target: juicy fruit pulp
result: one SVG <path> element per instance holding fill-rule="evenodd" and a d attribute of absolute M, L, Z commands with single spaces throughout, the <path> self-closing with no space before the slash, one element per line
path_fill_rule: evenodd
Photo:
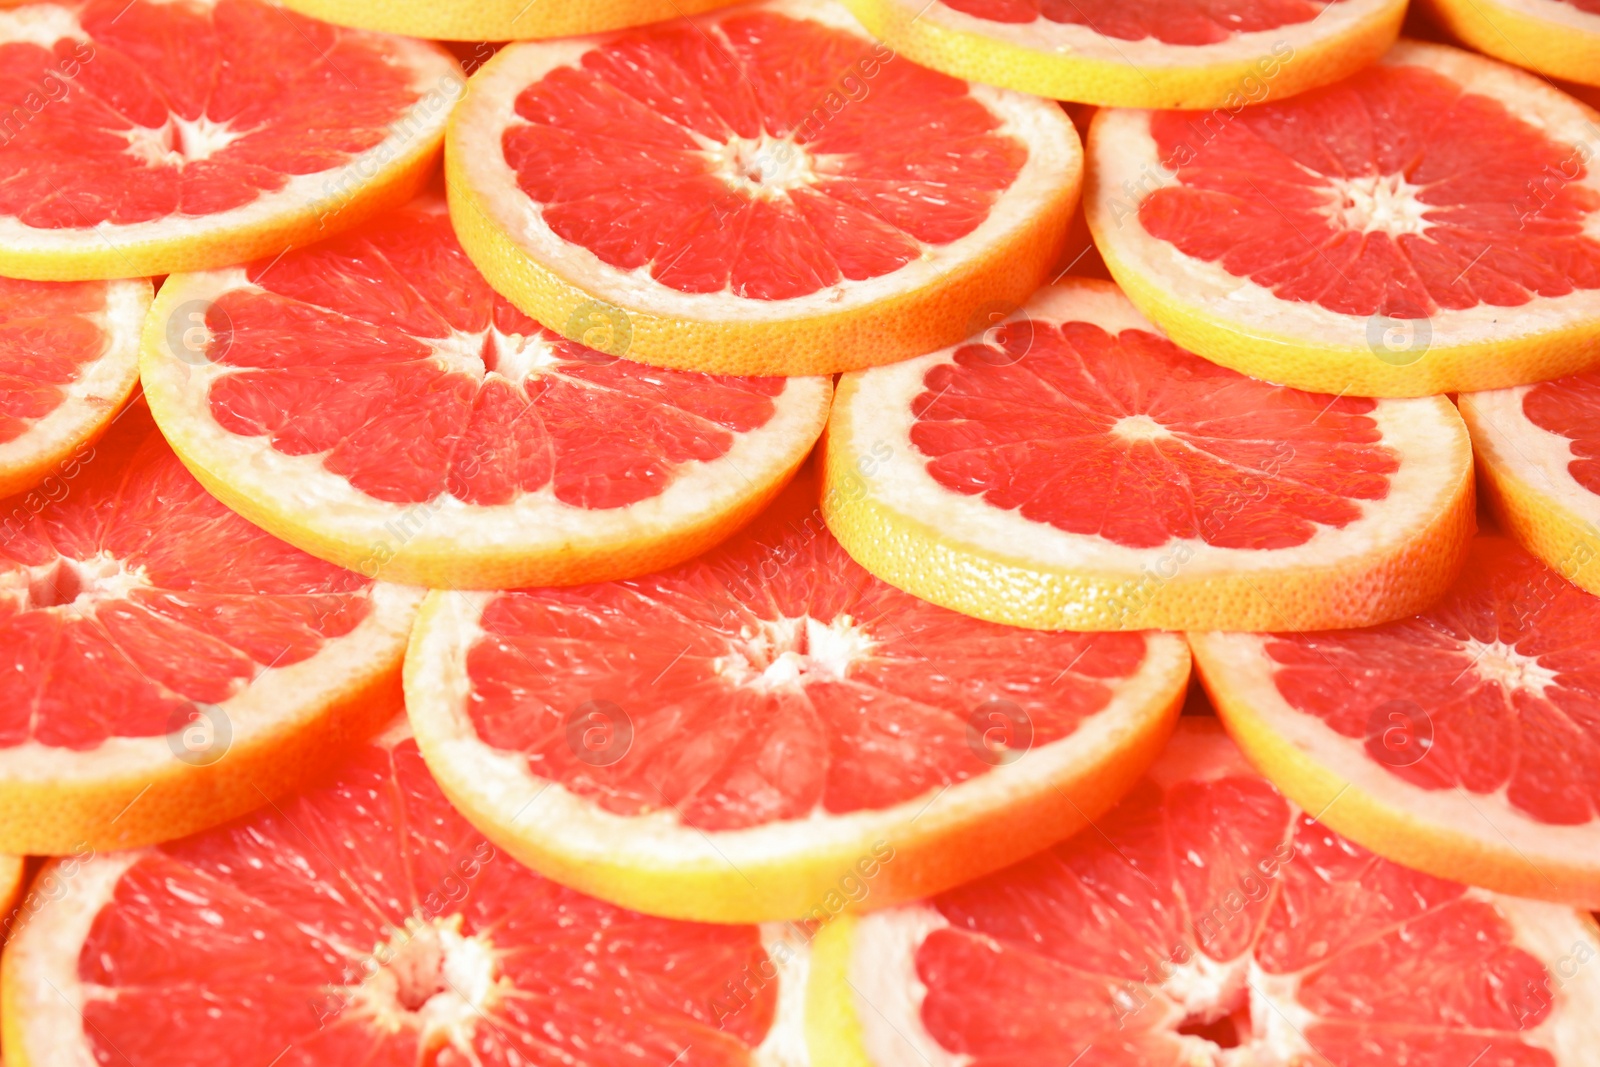
<path fill-rule="evenodd" d="M 101 317 L 106 307 L 108 285 L 104 283 L 51 283 L 0 279 L 0 445 L 16 440 L 63 403 L 72 384 L 79 380 L 88 366 L 107 352 L 108 338 Z"/>
<path fill-rule="evenodd" d="M 761 301 L 800 298 L 840 284 L 882 277 L 974 231 L 1017 177 L 1028 150 L 961 81 L 909 64 L 862 36 L 770 11 L 752 11 L 700 26 L 665 26 L 622 36 L 585 53 L 577 66 L 559 66 L 520 92 L 502 142 L 505 160 L 553 233 L 621 270 L 646 270 L 657 282 L 683 293 L 721 293 Z"/>
<path fill-rule="evenodd" d="M 334 779 L 238 823 L 128 858 L 75 954 L 76 966 L 61 965 L 86 993 L 81 1032 L 52 1035 L 59 1045 L 82 1041 L 97 1059 L 110 1055 L 134 1065 L 228 1063 L 281 1049 L 284 1064 L 413 1063 L 519 1065 L 670 1063 L 745 1065 L 772 1023 L 777 984 L 746 994 L 743 1010 L 718 1017 L 725 984 L 769 963 L 756 928 L 700 926 L 644 917 L 582 896 L 542 879 L 495 850 L 454 812 L 429 776 L 411 740 L 391 737 L 355 749 Z M 24 995 L 16 971 L 7 975 L 9 1008 Z M 24 1008 L 20 1045 L 38 1047 Z M 151 1019 L 171 1020 L 171 1031 L 152 1030 Z"/>
<path fill-rule="evenodd" d="M 1572 458 L 1567 467 L 1568 474 L 1589 492 L 1600 495 L 1600 372 L 1588 372 L 1533 386 L 1521 399 L 1521 409 L 1526 418 L 1537 427 L 1569 440 Z"/>
<path fill-rule="evenodd" d="M 1027 23 L 1041 18 L 1056 23 L 1085 26 L 1104 36 L 1131 41 L 1154 38 L 1171 45 L 1204 45 L 1224 41 L 1240 33 L 1258 32 L 1314 20 L 1329 6 L 1339 0 L 1206 0 L 1007 0 L 938 0 L 953 9 L 982 19 L 1010 23 Z"/>

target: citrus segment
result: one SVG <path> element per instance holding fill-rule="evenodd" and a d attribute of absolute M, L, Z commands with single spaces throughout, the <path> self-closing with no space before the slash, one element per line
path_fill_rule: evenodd
<path fill-rule="evenodd" d="M 287 11 L 272 0 L 202 0 L 181 4 L 147 0 L 92 0 L 86 3 L 35 3 L 0 11 L 0 270 L 14 277 L 66 280 L 146 276 L 223 266 L 317 240 L 411 196 L 433 164 L 450 106 L 464 89 L 460 68 L 442 49 L 422 42 L 339 29 Z"/>
<path fill-rule="evenodd" d="M 1214 108 L 1226 115 L 1267 98 L 1278 99 L 1337 80 L 1377 60 L 1398 36 L 1406 5 L 1395 0 L 1095 0 L 844 0 L 865 25 L 900 54 L 951 75 L 1064 100 L 1128 107 Z"/>
<path fill-rule="evenodd" d="M 1592 593 L 1600 593 L 1600 484 L 1596 464 L 1600 444 L 1600 376 L 1587 372 L 1536 385 L 1460 395 L 1458 403 L 1471 435 L 1488 502 L 1504 527 L 1559 575 Z"/>
<path fill-rule="evenodd" d="M 678 562 L 712 545 L 760 509 L 801 463 L 824 425 L 832 388 L 828 379 L 737 378 L 647 368 L 551 334 L 492 291 L 460 249 L 442 201 L 426 197 L 339 238 L 244 268 L 168 279 L 146 329 L 143 374 L 152 409 L 179 455 L 214 493 L 254 522 L 312 553 L 370 576 L 447 587 L 493 588 L 519 584 L 565 584 L 641 573 Z"/>
<path fill-rule="evenodd" d="M 736 374 L 817 374 L 917 355 L 964 336 L 991 306 L 1014 306 L 1042 281 L 1061 249 L 1081 178 L 1081 149 L 1068 117 L 1047 101 L 962 82 L 900 60 L 828 0 L 772 0 L 618 35 L 507 47 L 475 74 L 447 135 L 447 165 L 452 215 L 465 247 L 493 285 L 536 319 L 574 338 L 602 322 L 629 335 L 617 354 L 663 366 Z"/>
<path fill-rule="evenodd" d="M 535 0 L 452 0 L 422 3 L 417 0 L 284 0 L 287 7 L 329 22 L 424 38 L 459 41 L 500 41 L 585 35 L 684 17 L 730 4 L 736 0 Z"/>
<path fill-rule="evenodd" d="M 1591 169 L 1597 117 L 1591 109 L 1531 76 L 1448 46 L 1403 41 L 1380 64 L 1331 86 L 1215 119 L 1178 112 L 1102 111 L 1090 131 L 1091 187 L 1087 219 L 1112 273 L 1137 305 L 1183 346 L 1244 373 L 1301 388 L 1348 395 L 1411 396 L 1521 384 L 1570 373 L 1594 362 L 1600 323 L 1600 179 Z"/>
<path fill-rule="evenodd" d="M 1595 1036 L 1600 980 L 1586 964 L 1600 951 L 1600 934 L 1589 917 L 1561 906 L 1500 896 L 1413 872 L 1378 858 L 1301 813 L 1249 769 L 1212 720 L 1187 718 L 1152 774 L 1097 827 L 1015 866 L 926 902 L 836 923 L 818 938 L 807 1000 L 812 1062 L 871 1065 L 1077 1063 L 1106 1067 L 1221 1064 L 1447 1067 L 1467 1062 L 1552 1067 L 1584 1063 Z M 830 1016 L 848 1023 L 823 1029 L 812 1021 Z"/>
<path fill-rule="evenodd" d="M 1600 84 L 1600 5 L 1591 0 L 1432 0 L 1425 6 L 1434 17 L 1454 35 L 1473 48 L 1546 77 L 1560 78 L 1587 84 Z"/>
<path fill-rule="evenodd" d="M 1039 292 L 1022 310 L 980 338 L 912 361 L 844 377 L 827 434 L 827 522 L 853 557 L 874 574 L 923 598 L 984 619 L 1046 629 L 1094 630 L 1195 627 L 1230 629 L 1317 628 L 1373 622 L 1413 613 L 1444 592 L 1460 563 L 1473 522 L 1472 455 L 1459 416 L 1444 398 L 1386 401 L 1312 394 L 1255 381 L 1186 352 L 1160 334 L 1108 282 L 1071 278 Z"/>
<path fill-rule="evenodd" d="M 1594 678 L 1600 677 L 1600 599 L 1572 586 L 1505 537 L 1479 536 L 1457 585 L 1441 601 L 1415 617 L 1373 628 L 1306 634 L 1191 634 L 1201 674 L 1221 715 L 1245 752 L 1285 793 L 1361 844 L 1410 867 L 1515 894 L 1600 906 L 1600 742 Z"/>
<path fill-rule="evenodd" d="M 137 845 L 181 835 L 249 810 L 326 765 L 339 741 L 362 736 L 392 715 L 399 696 L 399 662 L 421 592 L 377 584 L 307 556 L 245 522 L 203 491 L 172 454 L 141 407 L 131 408 L 71 474 L 65 495 L 53 502 L 32 493 L 0 504 L 0 852 L 46 854 Z"/>
<path fill-rule="evenodd" d="M 828 917 L 847 906 L 880 906 L 964 881 L 1068 834 L 1111 804 L 1157 754 L 1179 709 L 1188 673 L 1186 650 L 1171 634 L 1041 634 L 975 621 L 922 602 L 873 578 L 849 560 L 821 523 L 813 483 L 798 483 L 748 530 L 711 553 L 674 569 L 626 582 L 490 594 L 437 594 L 426 604 L 407 659 L 407 703 L 421 749 L 445 791 L 469 819 L 512 854 L 559 881 L 646 912 L 719 921 Z"/>
<path fill-rule="evenodd" d="M 61 493 L 59 483 L 75 465 L 74 459 L 109 425 L 138 384 L 138 334 L 153 294 L 149 280 L 76 283 L 31 282 L 0 278 L 0 497 L 20 493 L 55 475 L 45 493 Z"/>
<path fill-rule="evenodd" d="M 777 1025 L 785 953 L 769 956 L 757 927 L 688 925 L 629 913 L 550 883 L 498 851 L 451 810 L 404 732 L 392 731 L 351 751 L 332 778 L 241 821 L 172 844 L 83 860 L 61 894 L 29 915 L 5 956 L 3 980 L 4 1037 L 9 1062 L 27 1066 L 115 1059 L 132 1067 L 266 1061 L 297 1065 L 472 1063 L 488 1067 L 676 1063 L 721 1067 L 777 1062 L 762 1042 L 789 1029 Z M 751 973 L 766 977 L 732 1004 L 725 987 Z"/>

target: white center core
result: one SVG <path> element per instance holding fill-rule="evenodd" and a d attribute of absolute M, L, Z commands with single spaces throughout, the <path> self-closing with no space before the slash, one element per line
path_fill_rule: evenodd
<path fill-rule="evenodd" d="M 868 655 L 874 644 L 866 632 L 849 615 L 840 615 L 827 624 L 809 616 L 765 622 L 758 628 L 745 627 L 728 656 L 718 657 L 713 664 L 717 673 L 734 685 L 768 691 L 780 688 L 799 688 L 809 679 L 843 680 L 854 663 Z"/>
<path fill-rule="evenodd" d="M 1396 237 L 1406 234 L 1421 235 L 1431 226 L 1424 216 L 1432 208 L 1417 197 L 1423 187 L 1411 184 L 1400 174 L 1385 175 L 1369 175 L 1351 178 L 1329 177 L 1330 199 L 1324 211 L 1336 228 L 1363 233 L 1381 232 Z"/>
<path fill-rule="evenodd" d="M 1468 640 L 1465 644 L 1465 651 L 1475 659 L 1472 671 L 1483 681 L 1499 685 L 1508 692 L 1520 689 L 1541 696 L 1556 679 L 1556 673 L 1539 663 L 1537 659 L 1518 652 L 1515 647 L 1501 642 L 1483 642 Z"/>
<path fill-rule="evenodd" d="M 806 150 L 790 138 L 776 138 L 764 133 L 752 139 L 736 137 L 723 144 L 713 145 L 704 152 L 712 164 L 713 172 L 732 188 L 755 197 L 776 198 L 793 189 L 812 184 L 818 180 L 812 158 Z"/>
<path fill-rule="evenodd" d="M 473 1035 L 487 1011 L 495 1005 L 510 984 L 497 976 L 496 953 L 484 939 L 461 934 L 462 919 L 459 914 L 426 921 L 412 918 L 375 952 L 373 959 L 379 964 L 355 992 L 352 1004 L 390 1033 L 409 1026 L 418 1029 L 420 1052 L 431 1053 L 447 1045 L 470 1055 Z"/>
<path fill-rule="evenodd" d="M 1149 441 L 1172 436 L 1170 432 L 1156 420 L 1145 414 L 1123 416 L 1113 424 L 1111 433 L 1128 441 Z"/>
<path fill-rule="evenodd" d="M 228 123 L 215 121 L 203 115 L 191 121 L 172 114 L 163 126 L 155 128 L 135 126 L 123 132 L 129 143 L 129 153 L 150 165 L 180 165 L 187 162 L 207 159 L 243 136 L 245 132 L 233 130 Z"/>
<path fill-rule="evenodd" d="M 33 569 L 29 577 L 27 607 L 35 609 L 53 609 L 76 615 L 90 615 L 103 602 L 126 599 L 134 590 L 151 587 L 141 569 L 130 569 L 124 562 L 106 553 L 101 553 L 86 560 L 63 558 L 53 564 Z"/>
<path fill-rule="evenodd" d="M 450 372 L 465 373 L 480 381 L 493 373 L 518 385 L 547 369 L 559 365 L 554 346 L 541 336 L 509 335 L 492 328 L 476 333 L 456 332 L 445 338 L 430 340 L 434 355 Z"/>

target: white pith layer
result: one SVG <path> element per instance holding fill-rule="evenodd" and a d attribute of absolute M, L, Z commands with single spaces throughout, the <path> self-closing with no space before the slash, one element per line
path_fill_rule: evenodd
<path fill-rule="evenodd" d="M 1571 439 L 1540 427 L 1528 419 L 1523 409 L 1524 399 L 1534 386 L 1519 386 L 1505 389 L 1459 394 L 1458 403 L 1480 461 L 1487 467 L 1505 472 L 1551 502 L 1553 506 L 1600 531 L 1600 498 L 1572 477 L 1569 467 L 1575 457 Z"/>

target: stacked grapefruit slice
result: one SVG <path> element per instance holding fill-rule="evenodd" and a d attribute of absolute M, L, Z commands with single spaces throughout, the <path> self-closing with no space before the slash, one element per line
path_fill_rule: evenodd
<path fill-rule="evenodd" d="M 719 921 L 809 918 L 821 922 L 847 907 L 882 906 L 942 889 L 1015 860 L 1077 829 L 1109 807 L 1155 757 L 1171 728 L 1188 678 L 1187 652 L 1175 635 L 1040 633 L 980 622 L 917 600 L 868 575 L 844 554 L 816 513 L 816 485 L 798 482 L 762 519 L 719 549 L 681 566 L 627 582 L 486 594 L 438 593 L 425 606 L 406 661 L 406 701 L 420 748 L 446 794 L 498 846 L 565 884 L 652 913 Z"/>
<path fill-rule="evenodd" d="M 8 111 L 0 151 L 0 272 L 12 277 L 62 279 L 135 277 L 227 265 L 313 241 L 409 197 L 432 169 L 450 108 L 465 82 L 453 58 L 433 44 L 331 27 L 286 11 L 273 0 L 91 0 L 85 3 L 35 3 L 0 11 L 0 97 Z"/>
<path fill-rule="evenodd" d="M 912 65 L 872 39 L 832 0 L 770 0 L 618 35 L 509 46 L 478 71 L 450 123 L 446 156 L 452 215 L 463 244 L 492 284 L 538 321 L 574 339 L 601 323 L 630 337 L 622 355 L 657 365 L 736 374 L 816 374 L 876 364 L 919 354 L 966 336 L 994 306 L 1014 307 L 1042 282 L 1058 256 L 1079 190 L 1082 149 L 1062 109 L 1044 100 L 964 82 Z"/>
<path fill-rule="evenodd" d="M 1219 1064 L 1457 1067 L 1465 1063 L 1577 1065 L 1594 1045 L 1600 935 L 1590 917 L 1560 906 L 1472 890 L 1380 860 L 1297 810 L 1247 766 L 1213 721 L 1187 719 L 1158 766 L 1098 828 L 988 878 L 916 905 L 846 920 L 820 934 L 812 962 L 808 1010 L 812 1063 L 864 1065 L 1078 1063 L 1106 1067 Z"/>
<path fill-rule="evenodd" d="M 697 14 L 737 0 L 520 0 L 433 0 L 284 0 L 287 7 L 329 22 L 424 38 L 463 41 L 500 41 L 571 36 L 596 33 Z"/>
<path fill-rule="evenodd" d="M 1330 87 L 1217 117 L 1177 112 L 1101 111 L 1091 130 L 1087 219 L 1109 269 L 1136 305 L 1180 344 L 1210 359 L 1266 380 L 1342 395 L 1413 396 L 1518 385 L 1583 370 L 1600 354 L 1600 175 L 1588 165 L 1597 150 L 1595 112 L 1535 77 L 1447 46 L 1408 42 L 1394 48 L 1381 63 Z"/>
<path fill-rule="evenodd" d="M 159 437 L 142 406 L 130 407 L 69 480 L 61 500 L 39 502 L 30 494 L 0 504 L 0 852 L 57 854 L 137 845 L 187 833 L 252 809 L 337 758 L 338 748 L 383 724 L 398 703 L 400 659 L 421 592 L 382 585 L 309 557 L 248 524 L 202 490 Z"/>
<path fill-rule="evenodd" d="M 1438 21 L 1463 41 L 1486 54 L 1529 69 L 1545 77 L 1559 78 L 1586 84 L 1600 84 L 1600 4 L 1593 0 L 1429 0 L 1427 7 Z"/>
<path fill-rule="evenodd" d="M 1111 283 L 1071 279 L 1040 291 L 1023 309 L 980 338 L 921 358 L 844 377 L 827 436 L 827 522 L 853 557 L 879 577 L 930 601 L 995 622 L 1050 629 L 1300 629 L 1365 624 L 1412 614 L 1440 596 L 1457 573 L 1473 524 L 1472 460 L 1465 427 L 1447 399 L 1374 400 L 1307 393 L 1256 381 L 1185 352 L 1142 318 Z"/>

